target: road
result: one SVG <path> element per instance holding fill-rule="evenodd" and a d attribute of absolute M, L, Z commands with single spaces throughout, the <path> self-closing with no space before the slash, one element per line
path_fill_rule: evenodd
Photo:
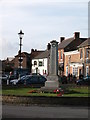
<path fill-rule="evenodd" d="M 18 105 L 20 106 L 16 105 L 3 105 L 2 108 L 2 114 L 3 118 L 88 118 L 88 107 L 73 107 L 57 106 L 34 106 L 32 105 L 28 106 L 24 106 Z"/>

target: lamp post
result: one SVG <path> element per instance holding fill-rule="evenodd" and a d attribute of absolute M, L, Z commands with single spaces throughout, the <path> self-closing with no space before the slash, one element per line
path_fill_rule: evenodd
<path fill-rule="evenodd" d="M 23 60 L 21 56 L 21 49 L 22 43 L 22 39 L 24 35 L 24 34 L 21 29 L 19 33 L 18 33 L 20 41 L 20 45 L 19 43 L 20 47 L 19 54 L 19 62 L 20 72 L 21 70 L 21 63 Z"/>

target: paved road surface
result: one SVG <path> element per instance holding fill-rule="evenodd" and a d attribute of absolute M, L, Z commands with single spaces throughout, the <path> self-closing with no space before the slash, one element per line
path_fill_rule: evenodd
<path fill-rule="evenodd" d="M 19 105 L 21 106 L 15 105 L 3 105 L 2 108 L 2 114 L 3 118 L 88 118 L 88 107 L 72 107 L 56 106 L 31 106 L 33 105 L 29 106 L 23 106 Z"/>

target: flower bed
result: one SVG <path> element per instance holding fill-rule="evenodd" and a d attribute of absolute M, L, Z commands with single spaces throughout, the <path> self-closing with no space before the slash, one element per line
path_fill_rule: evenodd
<path fill-rule="evenodd" d="M 63 96 L 64 92 L 62 89 L 57 89 L 53 90 L 53 92 L 44 92 L 40 90 L 31 90 L 26 93 L 30 94 L 37 93 L 39 95 L 40 94 L 41 95 L 42 94 L 43 95 L 47 93 L 48 94 L 56 94 L 59 98 L 59 96 Z"/>
<path fill-rule="evenodd" d="M 55 89 L 53 92 L 57 94 L 57 96 L 63 96 L 64 92 L 62 89 Z"/>

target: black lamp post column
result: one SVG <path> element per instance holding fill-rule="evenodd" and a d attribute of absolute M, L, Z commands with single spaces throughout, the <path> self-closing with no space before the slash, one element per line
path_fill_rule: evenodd
<path fill-rule="evenodd" d="M 22 42 L 22 38 L 24 34 L 21 29 L 19 33 L 18 33 L 20 41 L 20 45 L 19 43 L 20 47 L 19 54 L 19 61 L 20 73 L 21 71 L 21 63 L 23 60 L 21 56 L 21 50 Z"/>
<path fill-rule="evenodd" d="M 20 45 L 19 56 L 19 65 L 21 70 L 21 61 L 22 63 L 21 54 L 21 50 L 22 42 L 22 38 L 20 38 Z"/>

